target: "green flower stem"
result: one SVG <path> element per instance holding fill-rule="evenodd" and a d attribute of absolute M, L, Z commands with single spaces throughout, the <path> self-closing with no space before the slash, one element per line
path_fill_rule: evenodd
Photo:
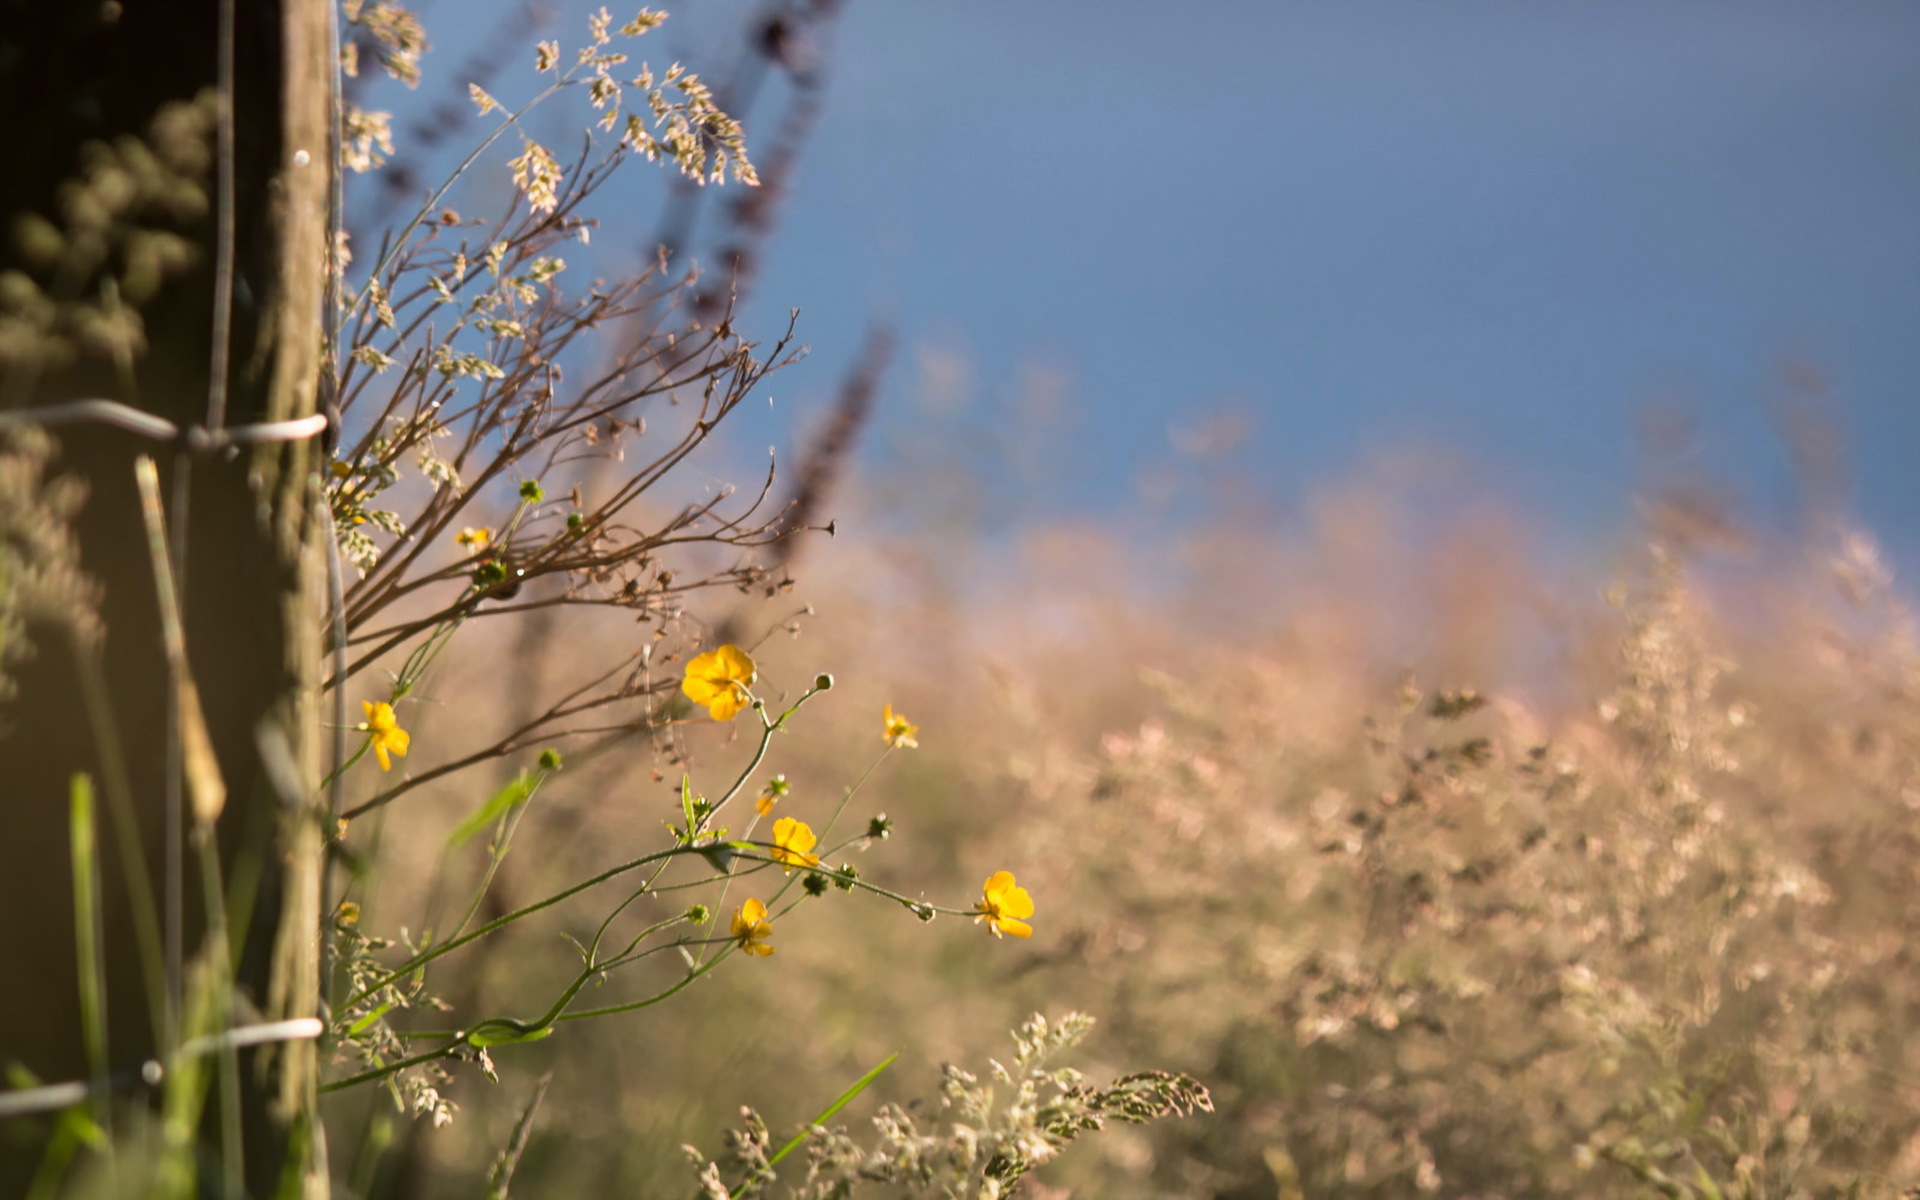
<path fill-rule="evenodd" d="M 454 606 L 455 615 L 436 626 L 425 641 L 410 652 L 397 676 L 389 700 L 391 704 L 407 695 L 427 669 L 449 643 L 472 609 L 486 594 L 487 589 L 476 584 L 468 587 Z M 529 499 L 522 497 L 501 533 L 497 543 L 503 548 L 533 505 Z"/>
<path fill-rule="evenodd" d="M 698 828 L 688 831 L 689 843 L 744 788 L 763 762 L 773 737 L 806 702 L 823 690 L 817 682 L 811 686 L 775 719 L 768 721 L 764 708 L 756 704 L 756 711 L 762 722 L 763 730 L 759 744 L 752 758 L 732 785 L 701 821 Z M 729 870 L 714 904 L 716 913 L 724 909 L 726 897 L 730 890 L 733 873 Z M 660 876 L 657 871 L 653 880 L 649 880 L 649 887 Z M 705 953 L 704 949 L 700 958 L 704 962 Z"/>
<path fill-rule="evenodd" d="M 520 919 L 550 907 L 612 878 L 652 863 L 691 852 L 688 846 L 676 846 L 635 859 L 609 869 L 542 899 L 487 923 L 466 934 L 419 953 L 389 973 L 352 996 L 341 1007 L 342 1012 L 350 1011 L 372 995 L 432 961 Z"/>
<path fill-rule="evenodd" d="M 477 912 L 511 846 L 512 838 L 538 790 L 552 772 L 536 767 L 524 799 L 503 816 L 490 851 L 488 864 L 469 904 L 454 932 L 456 938 L 465 931 Z"/>
<path fill-rule="evenodd" d="M 731 938 L 727 938 L 728 945 L 710 961 L 696 966 L 685 976 L 674 984 L 650 997 L 629 1003 L 563 1014 L 556 1018 L 556 1022 L 574 1021 L 619 1014 L 646 1008 L 670 998 L 705 974 L 713 970 L 736 950 Z"/>
<path fill-rule="evenodd" d="M 397 1062 L 368 1070 L 341 1080 L 320 1084 L 317 1090 L 323 1094 L 341 1090 L 361 1084 L 387 1078 L 404 1070 L 448 1056 L 465 1044 L 464 1036 L 445 1046 L 408 1057 Z"/>
<path fill-rule="evenodd" d="M 816 686 L 810 686 L 796 701 L 772 721 L 767 721 L 764 710 L 759 710 L 764 729 L 760 741 L 752 758 L 732 785 L 714 805 L 698 829 L 688 831 L 690 838 L 705 828 L 707 823 L 727 804 L 738 795 L 757 771 L 764 759 L 773 737 L 802 706 L 822 690 Z"/>
<path fill-rule="evenodd" d="M 365 756 L 371 747 L 373 738 L 369 737 L 358 750 L 322 779 L 316 791 L 323 791 Z"/>
<path fill-rule="evenodd" d="M 881 753 L 845 792 L 833 813 L 820 832 L 820 836 L 824 838 L 838 821 L 850 801 L 876 769 L 893 753 L 895 746 L 887 745 Z"/>
<path fill-rule="evenodd" d="M 561 1002 L 550 1007 L 546 1015 L 531 1022 L 505 1017 L 486 1017 L 467 1030 L 394 1030 L 398 1036 L 408 1039 L 470 1039 L 470 1035 L 492 1029 L 504 1029 L 523 1034 L 537 1032 L 556 1021 L 567 1000 L 580 989 L 577 983 L 564 990 Z M 582 981 L 666 950 L 695 945 L 706 945 L 731 941 L 731 936 L 678 940 L 635 953 L 638 942 L 653 933 L 684 920 L 684 915 L 657 924 L 636 937 L 621 954 L 601 962 L 581 975 Z"/>
<path fill-rule="evenodd" d="M 542 1017 L 530 1022 L 524 1022 L 513 1018 L 497 1017 L 482 1021 L 469 1031 L 469 1035 L 493 1028 L 505 1029 L 521 1035 L 536 1033 L 549 1027 L 561 1018 L 567 1006 L 589 981 L 609 971 L 672 947 L 683 947 L 697 942 L 684 940 L 636 952 L 639 943 L 651 934 L 686 920 L 683 915 L 650 926 L 632 939 L 621 953 L 603 962 L 590 962 L 563 991 Z M 696 939 L 703 946 L 732 940 L 728 938 Z"/>
<path fill-rule="evenodd" d="M 911 909 L 929 911 L 938 914 L 965 916 L 978 915 L 978 909 L 972 908 L 963 909 L 947 907 L 916 899 L 857 878 L 849 878 L 839 875 L 830 869 L 812 868 L 829 879 L 842 880 L 851 884 L 854 888 L 872 893 L 897 902 Z M 741 854 L 743 858 L 751 857 L 755 861 L 778 866 L 778 860 Z M 842 844 L 830 853 L 860 840 L 856 838 Z M 764 843 L 741 843 L 759 846 L 768 845 Z"/>
<path fill-rule="evenodd" d="M 556 1013 L 552 1011 L 538 1022 L 523 1023 L 510 1018 L 490 1018 L 471 1030 L 452 1035 L 446 1044 L 380 1067 L 370 1069 L 344 1079 L 323 1084 L 317 1089 L 322 1093 L 328 1093 L 387 1078 L 407 1069 L 457 1054 L 466 1045 L 471 1034 L 485 1027 L 504 1028 L 522 1034 L 533 1033 L 561 1022 L 624 1013 L 652 1006 L 676 994 L 723 962 L 734 949 L 730 946 L 708 963 L 694 968 L 680 980 L 652 996 L 629 1003 L 573 1013 Z M 569 999 L 578 989 L 573 987 L 564 999 Z M 424 1033 L 409 1036 L 432 1036 Z"/>
<path fill-rule="evenodd" d="M 471 585 L 455 604 L 455 615 L 434 628 L 423 643 L 410 652 L 396 676 L 387 701 L 390 705 L 408 695 L 432 663 L 445 648 L 478 601 L 485 596 L 485 589 Z M 323 779 L 319 788 L 324 789 L 364 757 L 373 742 L 371 737 L 355 754 Z M 531 504 L 522 499 L 501 536 L 503 543 L 524 517 Z"/>
<path fill-rule="evenodd" d="M 650 886 L 644 884 L 632 892 L 608 913 L 598 927 L 594 937 L 589 944 L 586 957 L 590 965 L 597 957 L 600 945 L 614 919 L 636 900 L 652 891 Z"/>

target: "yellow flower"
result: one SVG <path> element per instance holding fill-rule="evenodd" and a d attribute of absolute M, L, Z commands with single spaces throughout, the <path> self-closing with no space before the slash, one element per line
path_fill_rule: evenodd
<path fill-rule="evenodd" d="M 399 726 L 391 705 L 385 702 L 362 702 L 366 720 L 358 728 L 371 734 L 370 743 L 383 771 L 391 769 L 390 754 L 403 757 L 409 752 L 410 735 Z"/>
<path fill-rule="evenodd" d="M 749 898 L 732 916 L 731 933 L 742 951 L 753 956 L 765 957 L 773 954 L 776 948 L 767 942 L 772 932 L 766 909 L 763 903 L 756 898 Z"/>
<path fill-rule="evenodd" d="M 756 671 L 752 659 L 736 645 L 726 644 L 713 651 L 697 656 L 688 663 L 682 686 L 683 692 L 696 703 L 707 707 L 712 718 L 718 721 L 729 721 L 752 700 L 746 688 L 755 681 Z"/>
<path fill-rule="evenodd" d="M 919 727 L 909 722 L 903 714 L 895 713 L 888 703 L 883 714 L 883 738 L 889 747 L 902 746 L 916 749 L 918 744 L 916 737 Z"/>
<path fill-rule="evenodd" d="M 773 777 L 762 789 L 755 801 L 756 811 L 762 816 L 769 815 L 780 799 L 790 792 L 790 786 L 783 773 Z"/>
<path fill-rule="evenodd" d="M 772 859 L 781 864 L 789 875 L 795 867 L 813 867 L 819 865 L 820 857 L 810 852 L 817 843 L 817 838 L 808 825 L 796 818 L 786 817 L 774 822 L 773 833 L 774 847 L 771 852 Z"/>
<path fill-rule="evenodd" d="M 982 900 L 976 907 L 976 922 L 985 922 L 996 937 L 1007 934 L 1022 938 L 1030 937 L 1033 929 L 1023 920 L 1033 915 L 1034 907 L 1031 897 L 1025 889 L 1016 886 L 1014 874 L 999 870 L 985 881 Z"/>
<path fill-rule="evenodd" d="M 491 544 L 494 532 L 488 527 L 465 527 L 456 537 L 456 542 L 460 545 L 467 547 L 470 554 L 479 552 Z"/>

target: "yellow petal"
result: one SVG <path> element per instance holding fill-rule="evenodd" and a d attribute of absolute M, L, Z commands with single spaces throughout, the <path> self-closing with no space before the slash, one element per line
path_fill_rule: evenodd
<path fill-rule="evenodd" d="M 895 713 L 890 704 L 886 704 L 883 714 L 883 740 L 890 746 L 918 747 L 914 736 L 919 728 L 906 719 L 904 715 Z"/>
<path fill-rule="evenodd" d="M 737 646 L 727 643 L 714 651 L 713 656 L 722 667 L 726 677 L 750 685 L 756 679 L 756 668 L 752 658 Z"/>
<path fill-rule="evenodd" d="M 756 898 L 748 898 L 741 907 L 740 915 L 748 925 L 756 925 L 766 920 L 767 910 L 763 902 Z"/>
<path fill-rule="evenodd" d="M 747 698 L 745 691 L 737 684 L 728 683 L 718 688 L 713 696 L 704 702 L 707 706 L 712 719 L 723 722 L 731 720 L 746 706 Z"/>
<path fill-rule="evenodd" d="M 697 704 L 705 706 L 711 704 L 715 699 L 732 691 L 732 684 L 723 681 L 717 682 L 704 676 L 696 675 L 690 672 L 682 682 L 682 692 Z"/>
<path fill-rule="evenodd" d="M 808 825 L 796 818 L 784 817 L 774 823 L 774 842 L 780 847 L 798 852 L 809 851 L 817 842 L 817 838 Z"/>
<path fill-rule="evenodd" d="M 1029 925 L 1022 921 L 1003 918 L 996 922 L 996 929 L 1019 938 L 1027 938 L 1031 936 L 1033 931 Z"/>
<path fill-rule="evenodd" d="M 386 745 L 377 735 L 371 743 L 382 772 L 390 770 L 391 764 Z"/>
<path fill-rule="evenodd" d="M 1031 917 L 1034 913 L 1034 904 L 1026 889 L 1018 887 L 1008 887 L 997 899 L 998 910 L 1005 916 L 1019 918 Z"/>

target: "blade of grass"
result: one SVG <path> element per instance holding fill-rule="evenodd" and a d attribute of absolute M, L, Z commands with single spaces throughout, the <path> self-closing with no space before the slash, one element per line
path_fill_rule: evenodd
<path fill-rule="evenodd" d="M 89 1072 L 95 1084 L 93 1121 L 104 1128 L 107 1124 L 107 1014 L 101 944 L 100 881 L 92 780 L 84 773 L 75 773 L 70 782 L 70 844 L 80 1016 Z"/>
<path fill-rule="evenodd" d="M 834 1116 L 876 1080 L 900 1056 L 897 1050 L 865 1074 L 771 1156 L 768 1161 L 769 1167 L 776 1165 L 790 1153 L 801 1145 L 812 1128 L 823 1124 Z"/>
<path fill-rule="evenodd" d="M 107 1136 L 76 1106 L 62 1112 L 26 1194 L 26 1200 L 57 1200 L 61 1191 L 61 1184 L 76 1152 L 84 1146 L 103 1152 L 108 1149 Z"/>
<path fill-rule="evenodd" d="M 175 1014 L 167 984 L 165 946 L 160 909 L 140 845 L 140 829 L 102 673 L 94 649 L 76 637 L 69 641 L 75 675 L 79 679 L 107 799 L 109 820 L 134 918 L 134 940 L 142 970 L 155 1046 L 165 1054 L 175 1041 Z"/>

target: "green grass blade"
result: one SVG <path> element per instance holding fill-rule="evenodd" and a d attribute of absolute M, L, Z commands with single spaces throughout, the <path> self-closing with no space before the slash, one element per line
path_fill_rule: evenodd
<path fill-rule="evenodd" d="M 93 790 L 90 776 L 77 772 L 70 782 L 70 843 L 79 1001 L 83 1040 L 91 1077 L 98 1085 L 108 1074 L 106 995 L 101 947 L 100 879 Z M 106 1094 L 104 1087 L 96 1088 L 94 1121 L 105 1122 Z"/>
<path fill-rule="evenodd" d="M 823 1124 L 834 1116 L 876 1080 L 900 1056 L 897 1050 L 866 1073 L 819 1114 L 799 1133 L 794 1136 L 769 1158 L 768 1165 L 773 1167 L 802 1144 L 811 1128 Z"/>
<path fill-rule="evenodd" d="M 26 1200 L 58 1200 L 62 1183 L 77 1151 L 85 1146 L 104 1153 L 109 1145 L 106 1134 L 76 1106 L 62 1112 L 26 1194 Z"/>
<path fill-rule="evenodd" d="M 132 906 L 134 942 L 138 954 L 155 1045 L 164 1049 L 174 1044 L 176 1032 L 166 978 L 165 953 L 160 908 L 153 882 L 140 847 L 140 829 L 123 754 L 110 705 L 104 676 L 96 651 L 79 638 L 69 638 L 73 669 L 82 693 L 106 797 L 109 826 L 118 854 L 121 876 Z"/>

